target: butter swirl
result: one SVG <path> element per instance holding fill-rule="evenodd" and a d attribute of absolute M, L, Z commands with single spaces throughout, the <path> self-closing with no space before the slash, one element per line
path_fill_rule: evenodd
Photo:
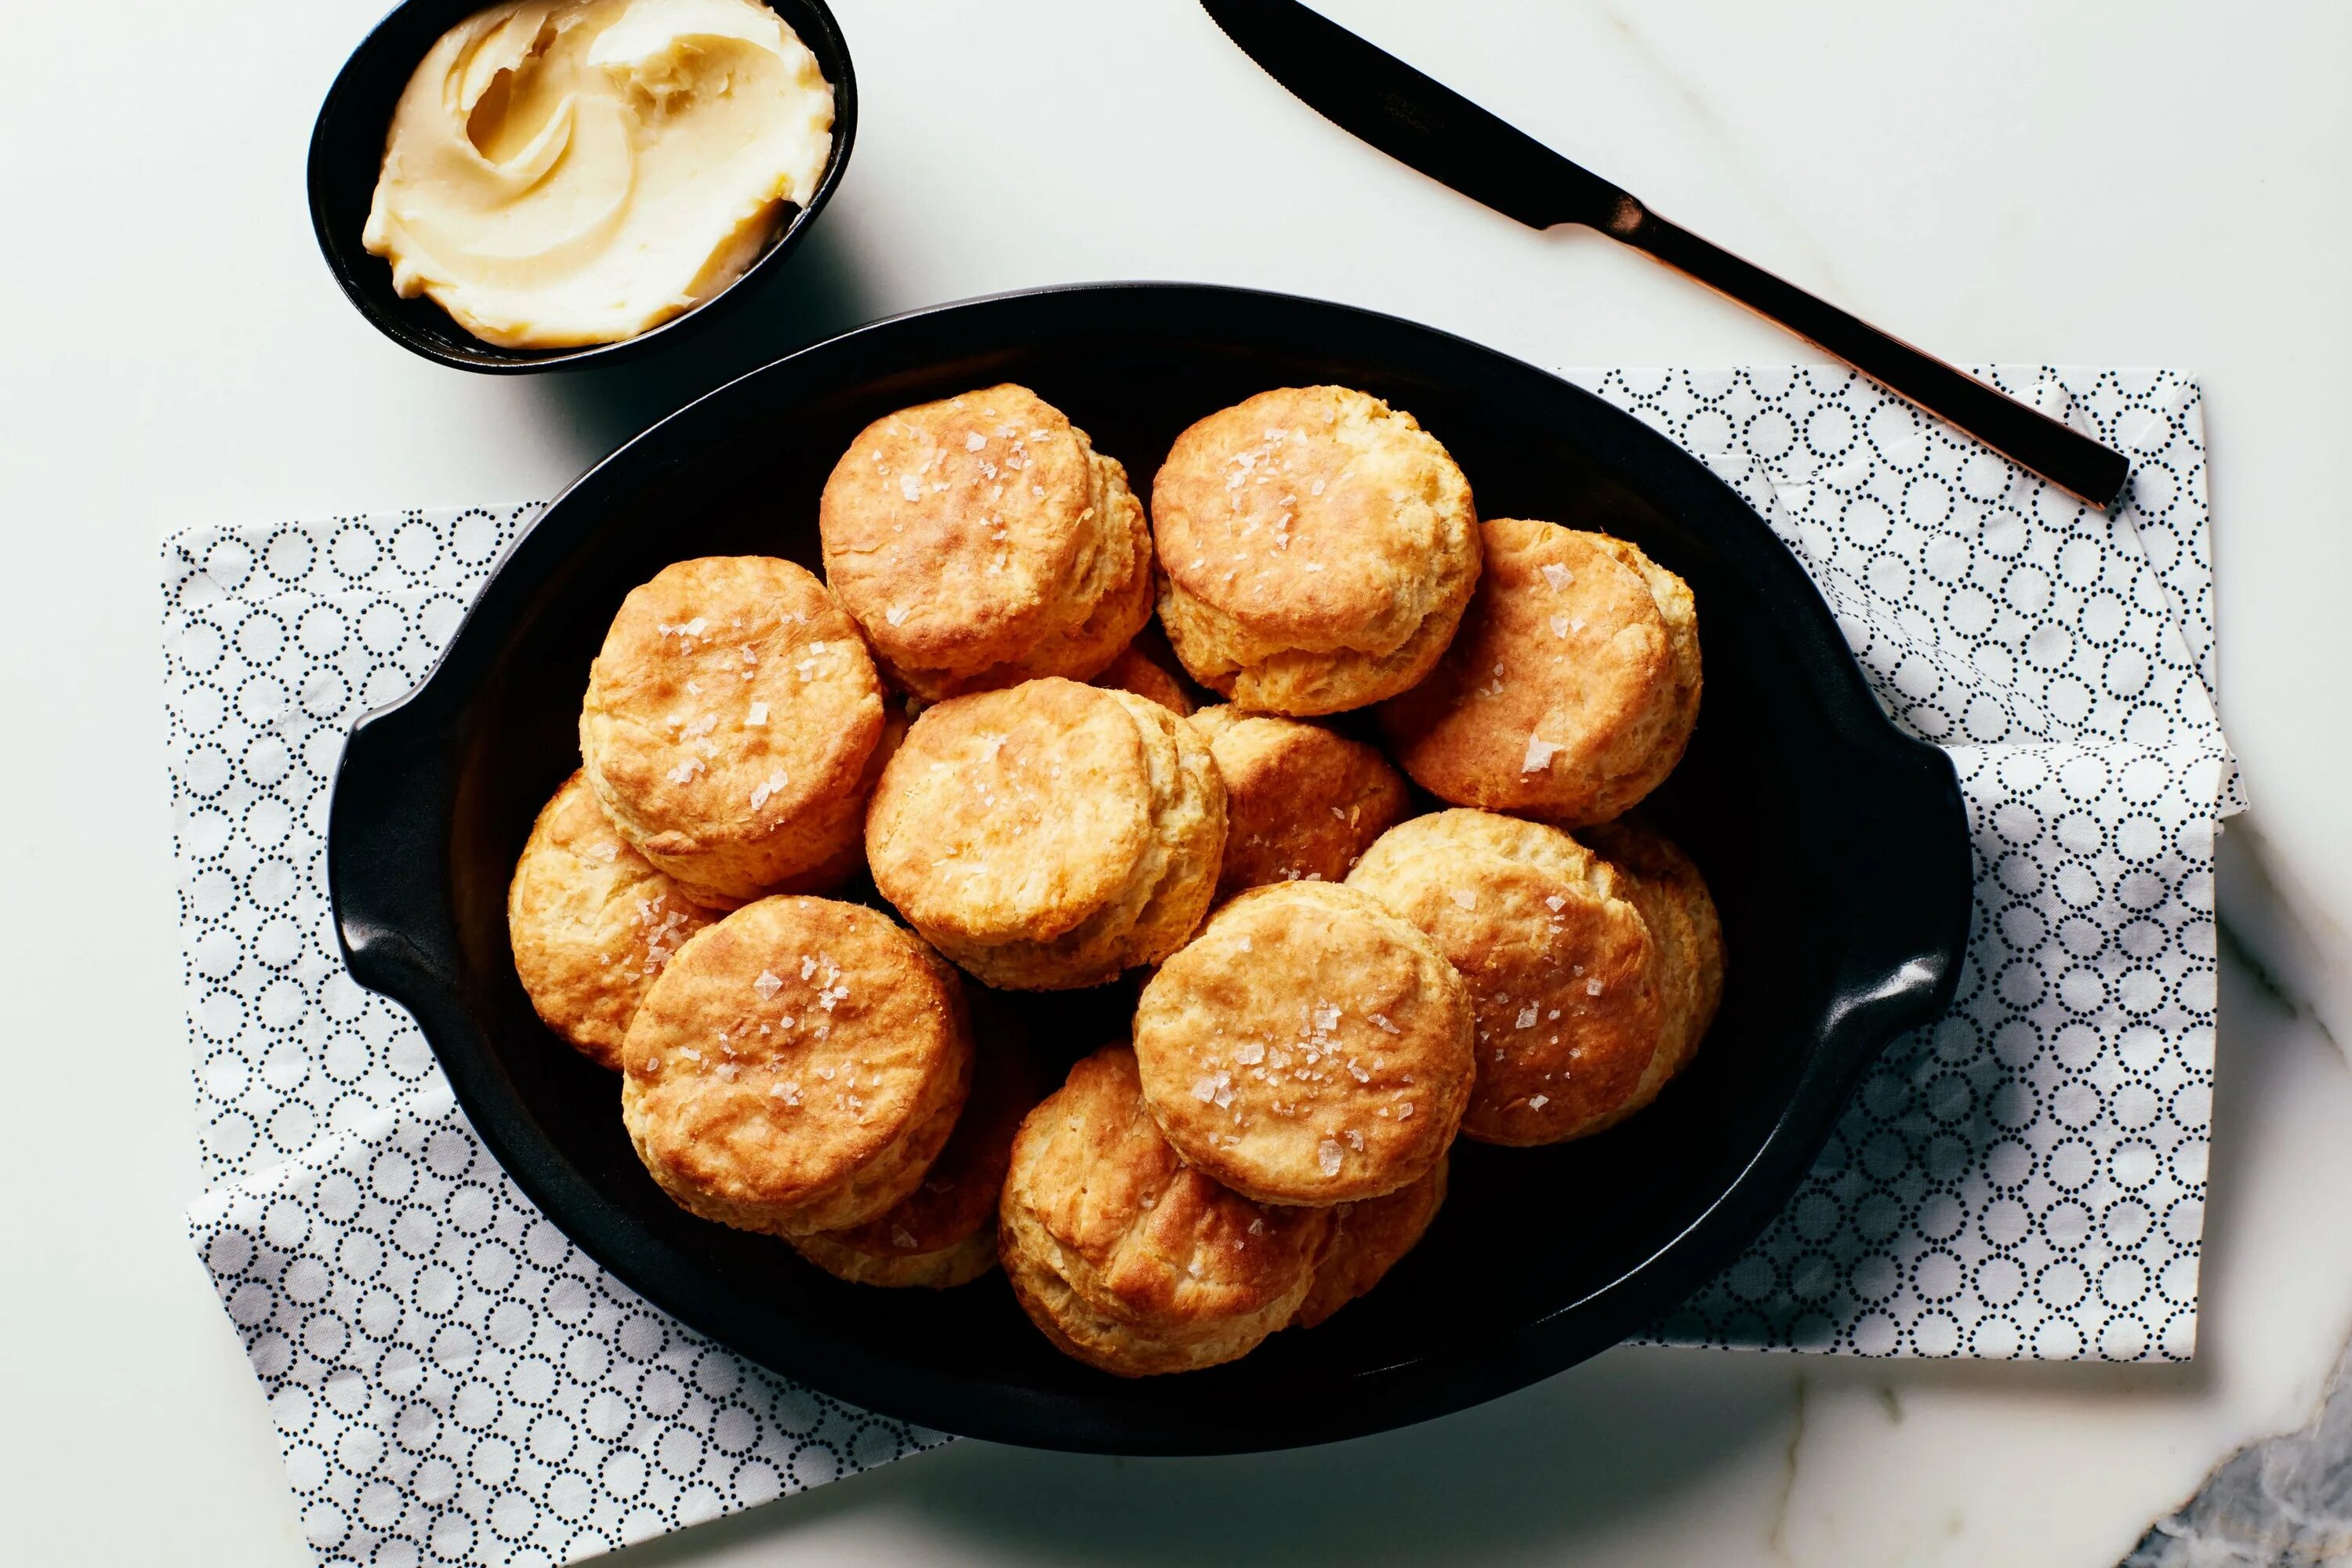
<path fill-rule="evenodd" d="M 688 310 L 730 284 L 766 247 L 788 203 L 804 203 L 821 176 L 830 147 L 834 97 L 811 52 L 772 11 L 751 0 L 516 0 L 476 14 L 442 37 L 416 69 L 397 104 L 362 240 L 391 263 L 398 293 L 433 298 L 472 335 L 499 346 L 554 349 L 624 340 Z"/>

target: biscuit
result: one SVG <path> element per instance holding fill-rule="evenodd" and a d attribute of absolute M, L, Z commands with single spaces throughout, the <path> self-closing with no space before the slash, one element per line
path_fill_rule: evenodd
<path fill-rule="evenodd" d="M 947 1289 L 966 1283 L 997 1266 L 996 1216 L 1013 1137 L 1024 1115 L 1042 1099 L 1045 1087 L 1034 1058 L 1026 1049 L 1000 1044 L 977 1050 L 971 1093 L 945 1145 L 915 1192 L 884 1213 L 849 1229 L 794 1237 L 791 1243 L 808 1261 L 845 1280 L 876 1286 Z"/>
<path fill-rule="evenodd" d="M 550 1028 L 602 1067 L 619 1068 L 621 1042 L 644 994 L 670 957 L 713 917 L 685 898 L 674 881 L 629 847 L 601 810 L 582 773 L 575 771 L 538 815 L 510 881 L 508 904 L 509 940 L 518 975 L 539 1016 Z"/>
<path fill-rule="evenodd" d="M 704 930 L 679 950 L 645 997 L 623 1043 L 623 1118 L 633 1144 L 657 1184 L 689 1213 L 730 1226 L 791 1237 L 856 1226 L 890 1209 L 915 1192 L 954 1128 L 971 1081 L 974 1044 L 961 986 L 952 969 L 884 915 L 857 904 L 789 895 L 757 900 Z"/>
<path fill-rule="evenodd" d="M 1583 837 L 1616 871 L 1622 891 L 1642 912 L 1653 937 L 1654 969 L 1664 1013 L 1664 1041 L 1632 1098 L 1621 1109 L 1619 1119 L 1645 1105 L 1692 1059 L 1717 1011 L 1724 988 L 1727 957 L 1719 915 L 1701 873 L 1679 847 L 1640 820 L 1637 815 L 1587 830 Z"/>
<path fill-rule="evenodd" d="M 1140 637 L 1091 679 L 1090 684 L 1108 689 L 1123 689 L 1154 701 L 1181 718 L 1192 716 L 1195 708 L 1181 681 L 1151 653 L 1145 651 L 1145 639 Z"/>
<path fill-rule="evenodd" d="M 709 557 L 675 563 L 627 595 L 593 663 L 579 726 L 585 773 L 600 804 L 626 840 L 699 903 L 725 910 L 772 891 L 818 891 L 853 872 L 863 813 L 886 727 L 881 681 L 855 626 L 811 573 L 780 558 Z"/>
<path fill-rule="evenodd" d="M 1409 415 L 1359 391 L 1319 386 L 1268 391 L 1199 421 L 1179 437 L 1152 483 L 1152 520 L 1161 572 L 1160 617 L 1178 657 L 1193 678 L 1248 709 L 1305 717 L 1366 706 L 1410 688 L 1431 669 L 1449 642 L 1480 574 L 1480 544 L 1470 486 L 1442 445 Z"/>
<path fill-rule="evenodd" d="M 1293 1321 L 1294 1326 L 1312 1329 L 1350 1301 L 1367 1293 L 1418 1243 L 1441 1207 L 1447 1190 L 1449 1162 L 1443 1158 L 1424 1177 L 1386 1196 L 1332 1207 L 1330 1226 L 1315 1267 L 1314 1280 Z"/>
<path fill-rule="evenodd" d="M 1220 704 L 1196 712 L 1191 722 L 1209 742 L 1227 794 L 1228 838 L 1216 896 L 1219 902 L 1252 887 L 1290 880 L 1341 881 L 1363 850 L 1402 816 L 1408 803 L 1405 783 L 1377 750 L 1310 722 L 1247 712 Z"/>
<path fill-rule="evenodd" d="M 1463 1135 L 1496 1144 L 1530 1145 L 1556 1142 L 1598 1131 L 1628 1111 L 1665 1042 L 1665 1020 L 1648 924 L 1613 868 L 1557 827 L 1474 810 L 1453 809 L 1416 818 L 1394 827 L 1367 851 L 1347 885 L 1374 897 L 1433 938 L 1467 984 L 1476 1008 L 1476 1085 L 1462 1125 Z"/>
<path fill-rule="evenodd" d="M 1134 1047 L 1151 1114 L 1187 1163 L 1245 1195 L 1262 1202 L 1321 1206 L 1380 1196 L 1418 1181 L 1444 1156 L 1471 1097 L 1473 1012 L 1470 993 L 1434 942 L 1367 895 L 1342 885 L 1293 881 L 1244 892 L 1216 912 L 1193 942 L 1164 964 L 1143 988 L 1134 1022 Z"/>
<path fill-rule="evenodd" d="M 1091 678 L 1111 661 L 1150 617 L 1152 592 L 1151 550 L 1145 513 L 1118 462 L 1096 451 L 1087 435 L 1027 388 L 1007 384 L 898 411 L 866 426 L 840 459 L 822 492 L 819 521 L 826 578 L 894 680 L 926 702 L 1045 676 Z"/>
<path fill-rule="evenodd" d="M 1570 827 L 1608 819 L 1634 805 L 1663 781 L 1680 759 L 1696 721 L 1702 679 L 1695 608 L 1687 585 L 1624 541 L 1539 521 L 1496 519 L 1483 524 L 1486 572 L 1451 647 L 1426 681 L 1381 708 L 1379 719 L 1399 764 L 1421 785 L 1452 804 L 1535 815 Z"/>
<path fill-rule="evenodd" d="M 1030 1112 L 1015 1139 L 1000 1213 L 999 1246 L 1006 1274 L 1024 1310 L 1059 1350 L 1098 1369 L 1127 1377 L 1186 1371 L 1235 1360 L 1291 1320 L 1309 1289 L 1328 1221 L 1324 1210 L 1260 1206 L 1188 1166 L 1167 1142 L 1143 1105 L 1133 1052 L 1115 1045 L 1077 1062 L 1062 1088 Z"/>
<path fill-rule="evenodd" d="M 945 701 L 924 711 L 884 771 L 866 824 L 866 853 L 877 887 L 919 931 L 952 960 L 992 986 L 1022 990 L 1066 989 L 1105 983 L 1130 966 L 1156 963 L 1184 943 L 1205 913 L 1215 886 L 1225 828 L 1225 795 L 1207 744 L 1170 711 L 1135 694 L 1051 678 Z"/>

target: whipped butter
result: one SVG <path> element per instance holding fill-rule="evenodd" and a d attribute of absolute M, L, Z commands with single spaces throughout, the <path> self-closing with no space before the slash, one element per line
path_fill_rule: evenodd
<path fill-rule="evenodd" d="M 430 296 L 475 337 L 507 347 L 559 348 L 625 340 L 679 313 L 728 286 L 762 252 L 788 203 L 806 203 L 829 154 L 834 95 L 809 50 L 772 11 L 751 0 L 523 0 L 486 9 L 443 35 L 415 71 L 396 105 L 363 238 L 367 249 L 389 259 L 402 297 Z"/>

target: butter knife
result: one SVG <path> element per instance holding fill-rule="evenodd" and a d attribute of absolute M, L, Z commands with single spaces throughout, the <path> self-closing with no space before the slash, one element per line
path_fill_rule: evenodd
<path fill-rule="evenodd" d="M 1888 389 L 2102 511 L 2118 497 L 2129 472 L 2126 456 L 1651 212 L 1640 200 L 1295 0 L 1202 0 L 1204 8 L 1237 46 L 1293 94 L 1339 126 L 1450 187 L 1533 227 L 1579 223 L 1642 251 L 1803 337 Z"/>

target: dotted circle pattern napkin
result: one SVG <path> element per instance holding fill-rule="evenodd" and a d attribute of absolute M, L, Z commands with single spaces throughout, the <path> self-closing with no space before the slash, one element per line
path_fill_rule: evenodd
<path fill-rule="evenodd" d="M 2218 820 L 2245 804 L 2218 721 L 2200 397 L 2176 372 L 1983 371 L 1997 385 L 2126 451 L 2134 466 L 2126 505 L 2095 513 L 1854 375 L 1831 371 L 1603 372 L 1596 390 L 1708 460 L 1768 521 L 1822 589 L 1882 704 L 1900 726 L 1948 750 L 1971 817 L 1975 895 L 1969 949 L 1951 1013 L 1893 1044 L 1876 1062 L 1796 1197 L 1749 1253 L 1654 1329 L 1664 1342 L 1937 1356 L 2182 1360 L 2193 1353 L 2213 1062 L 2217 942 L 2211 858 Z"/>
<path fill-rule="evenodd" d="M 1850 374 L 1813 370 L 1597 373 L 1575 376 L 1708 460 L 1759 510 L 1819 583 L 1889 713 L 1954 754 L 1972 813 L 1979 889 L 1970 952 L 1953 1015 L 1889 1047 L 1792 1205 L 1746 1257 L 1654 1331 L 1665 1342 L 1932 1355 L 2178 1359 L 2192 1350 L 2213 1037 L 2212 831 L 2240 797 L 2217 721 L 2199 394 L 2174 373 L 1996 372 L 2004 384 L 2125 447 L 2136 459 L 2130 505 L 2093 514 Z M 323 855 L 330 782 L 351 722 L 420 680 L 530 507 L 395 513 L 177 534 L 163 546 L 167 708 L 186 1002 L 205 1189 L 189 1227 L 267 1394 L 307 1534 L 326 1563 L 570 1562 L 898 1458 L 944 1440 L 782 1381 L 667 1320 L 583 1257 L 512 1185 L 471 1131 L 414 1023 L 347 976 L 331 928 Z"/>
<path fill-rule="evenodd" d="M 266 1391 L 307 1535 L 324 1563 L 548 1563 L 577 1560 L 874 1467 L 945 1440 L 786 1382 L 671 1321 L 589 1261 L 513 1186 L 467 1123 L 421 1035 L 404 1011 L 350 979 L 331 930 L 324 853 L 331 781 L 350 724 L 422 679 L 499 552 L 538 508 L 530 506 L 183 534 L 165 542 L 167 668 L 182 928 L 206 1193 L 190 1209 L 191 1230 Z"/>

